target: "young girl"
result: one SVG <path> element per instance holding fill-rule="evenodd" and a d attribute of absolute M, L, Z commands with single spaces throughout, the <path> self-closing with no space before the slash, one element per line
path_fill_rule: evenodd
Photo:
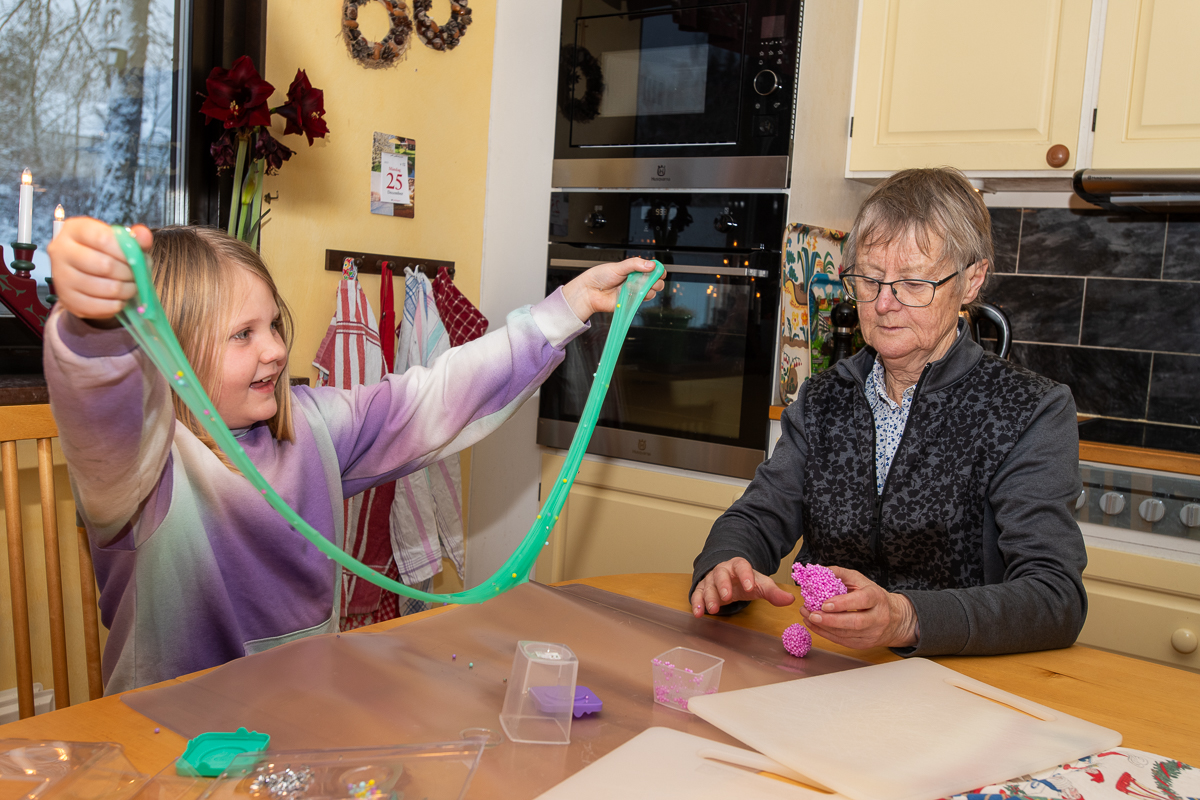
<path fill-rule="evenodd" d="M 110 630 L 102 667 L 109 694 L 213 666 L 305 636 L 336 630 L 340 605 L 339 568 L 290 527 L 229 463 L 114 317 L 136 290 L 111 228 L 95 219 L 70 219 L 48 249 L 58 301 L 46 325 L 44 361 L 52 408 L 70 470 L 77 508 L 88 530 L 101 594 L 102 621 Z M 506 327 L 444 354 L 435 364 L 350 390 L 289 386 L 287 363 L 293 329 L 288 309 L 257 252 L 213 228 L 167 227 L 153 234 L 139 225 L 133 232 L 153 261 L 154 284 L 176 335 L 217 410 L 265 478 L 303 518 L 341 547 L 343 539 L 343 498 L 412 472 L 473 444 L 509 418 L 563 358 L 563 349 L 595 311 L 612 311 L 622 282 L 632 271 L 649 271 L 654 263 L 638 259 L 595 267 L 536 305 L 511 312 Z"/>

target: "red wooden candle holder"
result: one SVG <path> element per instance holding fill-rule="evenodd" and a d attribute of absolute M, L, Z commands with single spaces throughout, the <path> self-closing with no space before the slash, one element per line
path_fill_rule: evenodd
<path fill-rule="evenodd" d="M 30 277 L 30 271 L 35 267 L 31 260 L 37 245 L 28 243 L 12 242 L 15 258 L 11 263 L 12 271 L 4 264 L 2 248 L 0 246 L 0 301 L 13 312 L 15 316 L 41 339 L 44 339 L 44 326 L 50 310 L 41 301 L 37 293 L 37 282 Z"/>

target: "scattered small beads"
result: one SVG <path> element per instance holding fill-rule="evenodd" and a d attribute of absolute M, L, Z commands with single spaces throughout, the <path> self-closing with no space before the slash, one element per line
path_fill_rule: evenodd
<path fill-rule="evenodd" d="M 456 660 L 457 656 L 456 654 L 452 654 L 452 661 L 455 660 Z"/>
<path fill-rule="evenodd" d="M 382 800 L 385 796 L 381 789 L 376 788 L 374 779 L 366 781 L 360 781 L 356 783 L 349 783 L 347 786 L 348 797 L 365 800 Z"/>
<path fill-rule="evenodd" d="M 794 581 L 800 586 L 806 609 L 810 612 L 819 611 L 823 604 L 832 597 L 847 593 L 847 589 L 843 582 L 839 579 L 827 568 L 821 565 L 811 564 L 806 565 L 797 563 L 793 566 L 792 575 Z"/>
<path fill-rule="evenodd" d="M 782 634 L 782 642 L 787 652 L 796 658 L 803 658 L 810 652 L 812 645 L 811 633 L 801 624 L 797 623 L 789 626 Z"/>
<path fill-rule="evenodd" d="M 161 728 L 157 727 L 154 729 L 154 733 L 157 734 L 161 732 Z"/>
<path fill-rule="evenodd" d="M 146 309 L 144 305 L 139 305 L 136 310 L 139 315 L 144 315 Z"/>
<path fill-rule="evenodd" d="M 469 669 L 473 669 L 473 662 L 469 662 Z"/>
<path fill-rule="evenodd" d="M 250 787 L 251 794 L 268 793 L 271 797 L 286 800 L 302 796 L 307 790 L 312 781 L 313 775 L 312 771 L 306 768 L 296 771 L 287 767 L 277 772 L 260 772 L 255 778 Z"/>

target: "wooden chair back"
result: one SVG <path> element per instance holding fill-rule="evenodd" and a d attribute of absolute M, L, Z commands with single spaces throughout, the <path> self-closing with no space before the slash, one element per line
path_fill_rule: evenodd
<path fill-rule="evenodd" d="M 7 535 L 9 576 L 11 596 L 19 714 L 22 719 L 34 715 L 34 701 L 28 589 L 24 548 L 22 509 L 18 480 L 17 441 L 36 440 L 49 621 L 49 632 L 56 709 L 70 706 L 66 634 L 52 450 L 52 439 L 57 437 L 57 429 L 48 404 L 37 405 L 0 406 L 0 472 L 2 476 Z M 103 694 L 95 577 L 86 533 L 81 527 L 78 532 L 79 574 L 83 612 L 84 649 L 89 699 L 96 699 Z"/>

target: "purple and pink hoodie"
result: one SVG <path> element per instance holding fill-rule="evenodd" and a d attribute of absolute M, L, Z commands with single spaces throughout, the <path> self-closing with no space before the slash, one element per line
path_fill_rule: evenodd
<path fill-rule="evenodd" d="M 44 361 L 52 408 L 69 468 L 77 508 L 88 530 L 99 585 L 102 620 L 110 632 L 102 663 L 107 694 L 115 693 L 213 666 L 305 636 L 336 630 L 341 602 L 337 566 L 288 525 L 245 478 L 227 469 L 207 446 L 175 419 L 168 384 L 123 329 L 101 330 L 63 311 L 56 307 L 46 326 Z M 263 422 L 234 433 L 261 473 L 298 514 L 340 547 L 343 542 L 343 498 L 427 466 L 482 439 L 511 416 L 563 359 L 565 345 L 585 328 L 558 291 L 536 305 L 511 312 L 506 327 L 443 354 L 430 368 L 415 367 L 374 385 L 350 389 L 293 387 L 294 442 L 277 441 Z"/>

